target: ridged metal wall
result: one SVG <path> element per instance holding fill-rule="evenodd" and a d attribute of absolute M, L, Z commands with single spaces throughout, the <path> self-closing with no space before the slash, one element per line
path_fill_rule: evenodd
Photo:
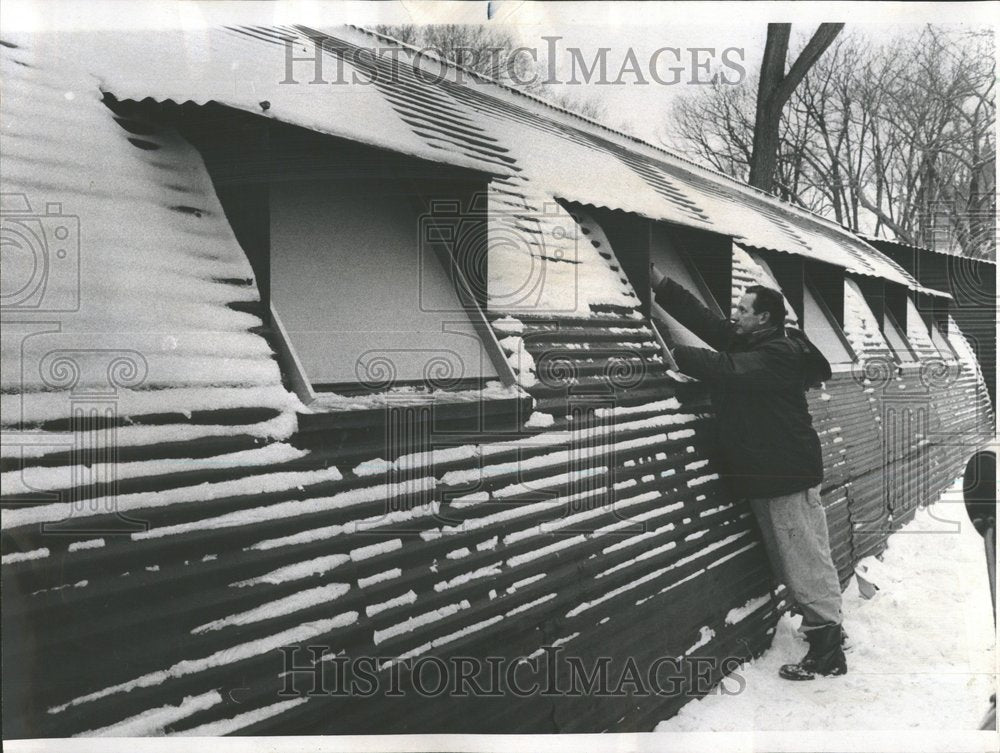
<path fill-rule="evenodd" d="M 319 417 L 302 411 L 278 382 L 277 365 L 268 355 L 259 386 L 211 384 L 207 407 L 185 410 L 184 363 L 195 371 L 200 354 L 184 354 L 176 385 L 164 381 L 162 407 L 141 407 L 118 415 L 117 507 L 149 527 L 124 533 L 117 512 L 86 506 L 108 492 L 90 483 L 49 483 L 47 505 L 21 495 L 3 500 L 4 729 L 8 737 L 131 733 L 261 734 L 649 730 L 695 696 L 698 689 L 682 683 L 670 697 L 542 696 L 486 698 L 375 698 L 281 695 L 288 681 L 281 647 L 326 646 L 320 664 L 341 650 L 349 657 L 494 656 L 511 661 L 556 645 L 589 666 L 603 656 L 646 666 L 662 657 L 713 659 L 712 682 L 724 657 L 750 658 L 765 649 L 784 602 L 770 594 L 768 567 L 746 506 L 730 498 L 717 474 L 711 407 L 698 385 L 680 385 L 667 375 L 655 335 L 609 246 L 594 244 L 592 222 L 579 214 L 574 221 L 599 255 L 592 264 L 622 283 L 614 304 L 592 306 L 586 316 L 488 310 L 498 338 L 511 335 L 511 318 L 534 368 L 516 369 L 525 393 L 505 426 L 470 428 L 467 415 L 442 428 L 426 410 L 403 405 Z M 945 377 L 882 374 L 874 357 L 809 394 L 828 469 L 823 495 L 842 582 L 860 557 L 879 552 L 887 536 L 951 481 L 991 425 L 982 381 L 965 355 Z M 205 170 L 186 144 L 149 124 L 115 122 L 94 91 L 85 111 L 93 127 L 75 134 L 73 148 L 93 159 L 80 169 L 102 177 L 78 193 L 87 198 L 141 170 L 143 201 L 103 197 L 110 207 L 128 206 L 136 227 L 186 197 L 182 228 L 170 224 L 155 241 L 164 256 L 195 245 L 205 253 L 236 244 L 212 196 Z M 217 278 L 184 294 L 224 315 L 235 310 L 248 317 L 241 334 L 263 342 L 262 315 L 253 286 Z M 5 78 L 19 61 L 35 70 L 18 84 L 34 96 L 5 103 L 5 116 L 44 107 L 56 118 L 65 83 L 44 72 L 44 63 L 18 47 L 4 50 Z M 81 456 L 62 451 L 4 453 L 4 471 L 14 478 L 35 467 L 61 468 Z M 29 407 L 17 428 L 44 437 L 75 428 L 67 417 L 30 413 L 31 395 L 16 395 Z M 493 184 L 509 200 L 537 210 L 537 192 L 514 170 Z M 47 134 L 43 129 L 10 142 L 26 160 Z M 897 421 L 899 403 L 921 412 L 918 432 Z M 89 138 L 123 142 L 112 161 Z M 53 531 L 72 508 L 79 532 Z M 266 424 L 284 416 L 293 420 L 294 432 Z M 156 255 L 137 247 L 136 264 L 151 264 Z M 60 170 L 55 166 L 45 174 L 62 191 Z M 729 615 L 746 604 L 756 605 L 743 620 Z"/>

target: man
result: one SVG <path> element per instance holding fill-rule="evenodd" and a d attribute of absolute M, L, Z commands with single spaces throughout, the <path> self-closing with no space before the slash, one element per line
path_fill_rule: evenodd
<path fill-rule="evenodd" d="M 716 415 L 723 466 L 723 474 L 735 497 L 749 499 L 776 576 L 786 584 L 803 615 L 802 629 L 811 648 L 799 663 L 781 666 L 780 677 L 791 680 L 811 680 L 817 675 L 845 675 L 846 661 L 843 652 L 841 598 L 838 576 L 830 553 L 827 524 L 819 493 L 823 475 L 821 446 L 808 409 L 805 392 L 831 376 L 829 363 L 801 331 L 785 326 L 785 303 L 781 292 L 762 286 L 751 286 L 739 302 L 732 323 L 712 312 L 682 286 L 668 279 L 651 264 L 651 281 L 656 302 L 687 328 L 715 349 L 668 344 L 680 371 L 707 383 Z"/>

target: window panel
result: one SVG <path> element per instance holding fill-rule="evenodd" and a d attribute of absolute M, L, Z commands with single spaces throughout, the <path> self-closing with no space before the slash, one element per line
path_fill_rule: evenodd
<path fill-rule="evenodd" d="M 845 334 L 849 339 L 855 352 L 860 355 L 884 352 L 890 349 L 878 324 L 878 319 L 857 282 L 848 278 L 845 282 L 844 298 L 845 302 Z"/>
<path fill-rule="evenodd" d="M 419 213 L 407 197 L 397 192 L 352 191 L 344 181 L 315 179 L 275 183 L 271 190 L 271 297 L 309 380 L 315 384 L 379 382 L 393 374 L 396 381 L 410 380 L 488 378 L 497 376 L 441 262 L 432 254 L 421 254 L 418 241 Z"/>
<path fill-rule="evenodd" d="M 926 322 L 913 300 L 908 298 L 907 303 L 907 337 L 912 347 L 922 356 L 937 355 L 937 349 L 933 344 Z"/>
<path fill-rule="evenodd" d="M 690 292 L 700 301 L 711 308 L 716 308 L 693 274 L 684 258 L 675 248 L 668 235 L 668 230 L 662 226 L 654 224 L 651 231 L 650 261 L 657 269 Z M 677 321 L 659 306 L 654 303 L 651 308 L 653 315 L 666 325 L 677 344 L 694 346 L 702 348 L 711 348 L 704 341 Z"/>
<path fill-rule="evenodd" d="M 930 330 L 932 342 L 942 357 L 948 360 L 956 359 L 956 355 L 948 340 L 940 330 L 939 325 L 933 323 Z"/>
<path fill-rule="evenodd" d="M 778 283 L 775 276 L 765 261 L 758 254 L 745 251 L 734 245 L 734 268 L 738 265 L 743 270 L 744 284 L 734 287 L 733 307 L 735 308 L 739 301 L 746 292 L 746 288 L 752 285 L 760 285 L 784 292 Z M 795 327 L 799 327 L 798 318 L 795 311 L 786 298 L 786 323 Z"/>
<path fill-rule="evenodd" d="M 902 330 L 888 309 L 885 312 L 884 327 L 883 331 L 889 344 L 895 352 L 898 359 L 903 362 L 915 362 L 917 359 L 911 350 L 907 340 Z"/>
<path fill-rule="evenodd" d="M 714 349 L 704 341 L 680 323 L 657 304 L 653 302 L 652 307 L 653 317 L 666 326 L 675 343 L 679 345 L 687 345 L 701 348 Z"/>
<path fill-rule="evenodd" d="M 840 337 L 840 328 L 819 301 L 816 292 L 810 285 L 806 285 L 803 292 L 804 322 L 804 331 L 807 336 L 819 349 L 831 364 L 846 363 L 852 363 L 854 359 L 853 355 Z"/>

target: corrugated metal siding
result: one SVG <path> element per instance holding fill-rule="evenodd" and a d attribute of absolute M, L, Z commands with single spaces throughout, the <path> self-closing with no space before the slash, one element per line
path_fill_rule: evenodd
<path fill-rule="evenodd" d="M 76 219 L 79 235 L 68 237 L 70 270 L 52 268 L 41 307 L 5 302 L 3 334 L 3 584 L 5 733 L 11 736 L 81 732 L 92 723 L 63 725 L 45 711 L 65 693 L 93 691 L 102 682 L 168 657 L 178 637 L 170 632 L 185 611 L 179 593 L 201 602 L 190 581 L 212 576 L 192 566 L 182 575 L 132 546 L 131 533 L 158 519 L 178 518 L 219 498 L 218 512 L 253 492 L 287 490 L 328 474 L 294 472 L 303 453 L 284 441 L 295 431 L 298 401 L 282 387 L 278 366 L 260 334 L 259 300 L 247 260 L 231 233 L 197 153 L 174 134 L 140 123 L 113 119 L 88 73 L 71 64 L 54 69 L 50 60 L 25 47 L 5 46 L 3 50 L 4 199 L 20 201 L 3 207 L 51 222 L 55 214 Z"/>
<path fill-rule="evenodd" d="M 996 275 L 996 262 L 939 252 L 910 245 L 866 236 L 866 240 L 896 262 L 923 285 L 950 294 L 952 298 L 949 307 L 950 314 L 972 344 L 984 374 L 987 389 L 995 407 L 997 318 Z"/>
<path fill-rule="evenodd" d="M 238 697 L 171 726 L 176 731 L 274 701 L 281 684 L 276 652 L 258 653 L 253 642 L 297 643 L 303 640 L 345 648 L 350 654 L 421 655 L 432 647 L 478 654 L 535 649 L 545 641 L 568 637 L 567 650 L 608 648 L 592 630 L 607 617 L 619 636 L 617 652 L 638 650 L 636 623 L 658 624 L 670 636 L 657 650 L 679 650 L 696 643 L 701 627 L 716 628 L 721 641 L 705 652 L 739 650 L 721 640 L 739 629 L 722 624 L 727 610 L 761 593 L 762 565 L 744 510 L 727 502 L 709 463 L 710 421 L 685 411 L 704 405 L 685 401 L 673 407 L 665 390 L 659 402 L 634 405 L 625 415 L 594 415 L 579 401 L 573 426 L 561 419 L 533 443 L 480 445 L 472 458 L 443 453 L 431 468 L 413 467 L 412 478 L 388 487 L 389 474 L 360 475 L 336 458 L 346 477 L 281 491 L 205 499 L 207 488 L 182 489 L 190 501 L 151 511 L 152 535 L 107 540 L 104 548 L 74 552 L 55 550 L 43 561 L 5 569 L 7 593 L 35 594 L 23 609 L 38 649 L 33 666 L 48 683 L 31 689 L 36 723 L 49 734 L 66 734 L 102 726 L 185 697 L 247 687 Z M 315 710 L 297 709 L 289 730 L 384 731 L 384 710 L 376 702 L 330 724 L 330 701 L 314 699 Z M 504 729 L 481 717 L 449 720 L 450 707 L 438 706 L 432 719 L 417 716 L 414 708 L 398 720 L 399 728 L 448 729 L 459 723 L 480 729 Z M 540 496 L 574 494 L 584 501 L 612 482 L 619 490 L 614 507 L 602 499 L 570 516 L 563 502 L 538 501 Z M 254 619 L 254 609 L 303 593 L 312 594 L 306 605 L 286 615 Z M 518 724 L 523 729 L 589 728 L 596 719 L 570 717 L 562 728 L 530 715 Z M 445 501 L 472 489 L 491 498 L 461 509 Z M 300 577 L 284 582 L 238 586 L 256 578 L 276 580 L 298 566 Z M 646 524 L 646 532 L 621 533 L 623 516 Z M 66 573 L 88 581 L 88 589 L 62 589 Z M 714 563 L 721 565 L 676 592 L 672 587 Z M 364 586 L 363 580 L 398 568 L 398 575 Z M 411 630 L 393 631 L 418 615 L 429 616 Z M 611 725 L 610 706 L 601 708 L 598 724 Z M 404 508 L 386 519 L 386 500 Z M 583 479 L 574 484 L 556 476 L 567 471 Z M 760 645 L 761 631 L 741 639 Z M 506 636 L 522 638 L 498 644 Z"/>
<path fill-rule="evenodd" d="M 992 418 L 983 383 L 966 361 L 947 364 L 925 361 L 923 367 L 909 368 L 900 376 L 881 367 L 836 375 L 822 390 L 810 393 L 810 408 L 823 445 L 825 474 L 823 495 L 828 515 L 832 550 L 843 583 L 852 574 L 854 564 L 863 557 L 883 551 L 887 535 L 909 521 L 918 507 L 933 502 L 962 471 L 965 461 L 991 439 Z"/>
<path fill-rule="evenodd" d="M 352 656 L 525 656 L 557 641 L 586 662 L 607 653 L 643 663 L 696 650 L 704 658 L 749 657 L 766 647 L 781 604 L 772 598 L 732 625 L 728 612 L 768 593 L 768 568 L 745 507 L 728 497 L 715 469 L 713 416 L 703 390 L 668 379 L 651 329 L 609 246 L 594 244 L 590 219 L 538 207 L 544 196 L 516 176 L 494 181 L 495 197 L 513 203 L 513 225 L 530 234 L 575 226 L 588 241 L 573 262 L 591 289 L 571 309 L 551 312 L 491 305 L 489 317 L 517 361 L 519 381 L 551 424 L 529 415 L 516 436 L 467 431 L 440 439 L 417 408 L 339 416 L 340 429 L 311 429 L 282 388 L 253 314 L 240 311 L 257 300 L 244 263 L 211 193 L 207 176 L 190 149 L 169 134 L 144 133 L 138 145 L 114 123 L 88 82 L 60 80 L 22 49 L 4 50 L 5 77 L 13 59 L 35 65 L 3 102 L 6 123 L 38 107 L 49 113 L 11 151 L 26 154 L 47 137 L 77 156 L 80 177 L 101 175 L 67 195 L 89 206 L 80 218 L 130 250 L 140 277 L 165 258 L 187 273 L 193 256 L 220 256 L 242 270 L 238 286 L 207 273 L 205 285 L 164 286 L 164 294 L 188 296 L 176 310 L 203 309 L 220 318 L 239 310 L 221 343 L 247 332 L 260 382 L 192 387 L 188 375 L 226 372 L 226 357 L 187 349 L 160 382 L 158 413 L 149 413 L 149 395 L 135 391 L 120 422 L 118 468 L 132 473 L 122 484 L 117 507 L 149 522 L 149 532 L 109 533 L 117 517 L 81 506 L 86 535 L 54 536 L 37 524 L 62 521 L 71 503 L 24 505 L 3 512 L 4 637 L 18 651 L 3 672 L 6 734 L 58 736 L 104 729 L 167 707 L 144 731 L 261 734 L 411 731 L 573 731 L 649 729 L 691 698 L 691 688 L 669 698 L 416 699 L 284 698 L 280 646 L 324 645 Z M 885 390 L 842 375 L 810 396 L 830 471 L 823 493 L 842 580 L 858 557 L 878 549 L 891 527 L 872 529 L 871 520 L 899 524 L 915 504 L 885 472 L 939 462 L 930 487 L 949 481 L 953 461 L 945 441 L 884 447 L 879 408 L 913 378 Z M 982 403 L 982 380 L 964 371 L 961 396 L 933 392 L 937 414 L 957 434 L 976 442 L 983 415 L 954 410 Z M 68 411 L 26 394 L 37 427 L 54 435 L 70 427 Z M 66 90 L 75 91 L 88 127 L 48 133 L 44 126 L 64 120 Z M 147 225 L 177 193 L 188 197 L 176 224 Z M 113 257 L 96 259 L 93 276 L 114 281 L 126 274 Z M 38 455 L 27 465 L 59 468 L 72 456 L 65 451 Z M 114 316 L 100 307 L 119 299 L 106 291 L 87 315 L 98 324 Z M 60 163 L 34 175 L 65 191 Z M 142 202 L 102 191 L 132 181 Z M 138 463 L 183 458 L 185 468 L 149 466 Z M 47 491 L 68 496 L 58 478 Z M 113 212 L 136 213 L 127 224 Z"/>
<path fill-rule="evenodd" d="M 3 351 L 4 496 L 20 509 L 5 513 L 5 523 L 22 515 L 62 520 L 70 504 L 37 507 L 50 491 L 77 484 L 74 500 L 83 500 L 102 467 L 67 469 L 67 463 L 115 462 L 123 495 L 156 474 L 158 489 L 173 486 L 180 462 L 207 478 L 236 478 L 297 457 L 300 453 L 285 444 L 270 444 L 293 434 L 298 401 L 282 387 L 278 365 L 260 334 L 259 299 L 246 258 L 234 240 L 196 152 L 174 134 L 112 118 L 85 72 L 48 71 L 22 47 L 2 51 L 7 90 L 2 107 L 6 126 L 4 196 L 35 208 L 27 217 L 44 216 L 52 201 L 79 224 L 78 246 L 70 235 L 68 254 L 80 266 L 51 273 L 45 295 L 52 308 L 5 307 Z M 113 458 L 98 453 L 118 446 Z"/>

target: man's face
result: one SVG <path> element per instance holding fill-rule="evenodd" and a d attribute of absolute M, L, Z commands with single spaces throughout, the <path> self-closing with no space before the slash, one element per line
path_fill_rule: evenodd
<path fill-rule="evenodd" d="M 737 334 L 750 334 L 767 326 L 766 321 L 769 317 L 767 313 L 758 314 L 754 312 L 755 293 L 747 293 L 740 300 L 735 310 L 733 320 L 735 322 Z"/>

